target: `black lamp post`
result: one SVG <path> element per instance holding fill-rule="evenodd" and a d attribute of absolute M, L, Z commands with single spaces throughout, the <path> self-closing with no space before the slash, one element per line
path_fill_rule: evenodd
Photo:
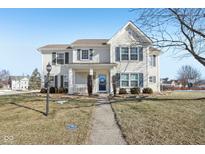
<path fill-rule="evenodd" d="M 51 69 L 52 71 L 52 67 L 49 62 L 46 67 L 47 73 L 48 71 L 47 76 L 47 93 L 46 106 L 46 111 L 45 115 L 47 116 L 49 111 L 49 86 L 50 78 L 49 80 L 50 74 Z"/>

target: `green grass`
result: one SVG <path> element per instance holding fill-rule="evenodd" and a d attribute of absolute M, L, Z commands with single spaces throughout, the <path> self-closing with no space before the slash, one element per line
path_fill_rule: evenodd
<path fill-rule="evenodd" d="M 64 98 L 62 99 L 68 101 L 63 105 L 55 103 L 59 98 L 54 95 L 52 97 L 50 105 L 50 111 L 48 117 L 44 116 L 43 114 L 45 110 L 45 97 L 32 95 L 20 95 L 16 96 L 0 96 L 0 144 L 85 144 L 89 134 L 91 117 L 94 106 L 95 100 L 86 98 L 87 99 L 80 99 Z M 77 124 L 78 128 L 75 130 L 70 130 L 66 129 L 66 124 Z M 5 140 L 5 136 L 12 136 L 14 140 Z"/>
<path fill-rule="evenodd" d="M 187 92 L 175 92 L 166 96 L 162 96 L 150 97 L 140 100 L 141 99 L 117 99 L 115 103 L 111 103 L 114 110 L 119 124 L 126 139 L 129 144 L 205 144 L 205 93 Z"/>

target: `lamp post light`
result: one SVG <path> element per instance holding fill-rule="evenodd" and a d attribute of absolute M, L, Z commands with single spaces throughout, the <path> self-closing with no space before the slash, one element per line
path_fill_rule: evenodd
<path fill-rule="evenodd" d="M 47 73 L 48 71 L 47 76 L 47 93 L 46 106 L 46 110 L 45 114 L 47 117 L 49 110 L 49 86 L 50 78 L 49 80 L 50 76 L 50 72 L 52 69 L 52 67 L 49 62 L 46 67 Z"/>

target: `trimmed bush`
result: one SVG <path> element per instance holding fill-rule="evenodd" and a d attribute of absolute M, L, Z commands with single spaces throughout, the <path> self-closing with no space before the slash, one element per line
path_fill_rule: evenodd
<path fill-rule="evenodd" d="M 134 87 L 136 88 L 131 88 L 130 91 L 131 94 L 140 94 L 140 88 L 138 87 Z"/>
<path fill-rule="evenodd" d="M 64 93 L 65 89 L 62 87 L 61 86 L 58 90 L 58 93 Z"/>
<path fill-rule="evenodd" d="M 152 94 L 153 92 L 153 90 L 152 89 L 148 87 L 149 88 L 144 88 L 143 91 L 144 94 Z"/>
<path fill-rule="evenodd" d="M 41 88 L 40 93 L 47 93 L 47 89 L 45 88 Z"/>
<path fill-rule="evenodd" d="M 127 94 L 127 92 L 125 88 L 120 88 L 119 91 L 120 96 L 122 94 Z"/>
<path fill-rule="evenodd" d="M 50 87 L 49 93 L 50 92 L 51 93 L 55 93 L 56 92 L 56 88 L 54 87 Z"/>
<path fill-rule="evenodd" d="M 64 93 L 68 93 L 68 88 L 64 88 Z"/>
<path fill-rule="evenodd" d="M 55 87 L 55 93 L 59 93 L 58 90 L 59 89 Z"/>

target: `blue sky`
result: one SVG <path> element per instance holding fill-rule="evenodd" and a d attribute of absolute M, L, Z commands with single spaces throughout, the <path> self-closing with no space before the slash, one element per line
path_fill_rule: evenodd
<path fill-rule="evenodd" d="M 134 20 L 136 15 L 128 9 L 0 9 L 0 69 L 8 69 L 12 75 L 31 74 L 34 68 L 37 68 L 41 70 L 41 55 L 36 49 L 41 46 L 48 44 L 59 44 L 70 43 L 75 40 L 81 38 L 110 38 L 129 20 Z M 201 77 L 205 77 L 204 67 L 191 57 L 180 59 L 176 58 L 169 52 L 161 55 L 160 60 L 161 77 L 166 77 L 175 78 L 177 71 L 182 65 L 189 64 L 200 70 L 203 76 Z"/>

